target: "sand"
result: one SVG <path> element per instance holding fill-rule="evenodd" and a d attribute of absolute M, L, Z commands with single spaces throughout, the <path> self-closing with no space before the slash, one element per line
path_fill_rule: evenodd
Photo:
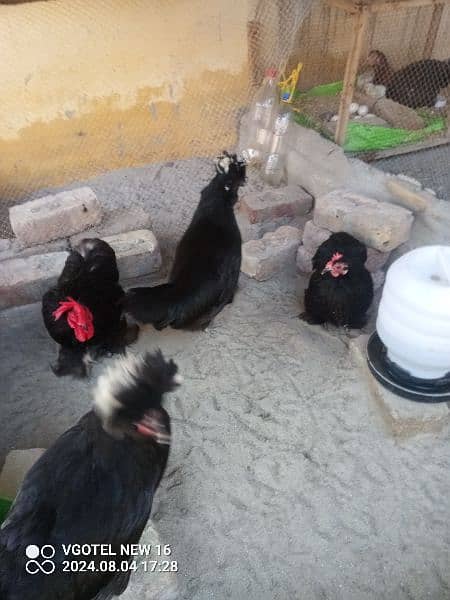
<path fill-rule="evenodd" d="M 449 430 L 397 441 L 388 434 L 348 348 L 348 337 L 298 321 L 302 280 L 289 268 L 278 277 L 261 284 L 242 276 L 235 302 L 224 310 L 206 333 L 158 332 L 147 326 L 133 352 L 159 347 L 179 364 L 185 384 L 166 399 L 173 422 L 173 442 L 167 473 L 158 492 L 152 519 L 161 543 L 170 545 L 180 572 L 171 578 L 167 597 L 173 597 L 174 584 L 181 600 L 414 600 L 450 598 L 450 511 Z M 90 408 L 92 384 L 107 362 L 95 365 L 91 379 L 83 382 L 53 376 L 48 366 L 55 356 L 55 347 L 43 328 L 38 304 L 0 312 L 0 372 L 2 379 L 0 461 L 10 449 L 46 446 Z M 166 257 L 172 254 L 174 243 L 194 210 L 198 182 L 188 194 L 159 199 L 152 213 L 155 231 L 163 240 Z M 138 189 L 147 203 L 157 200 L 148 197 L 145 170 L 140 175 L 113 174 L 93 182 L 99 191 L 123 200 Z M 161 577 L 139 571 L 124 598 L 161 598 Z M 149 528 L 144 537 L 154 539 L 156 534 Z"/>

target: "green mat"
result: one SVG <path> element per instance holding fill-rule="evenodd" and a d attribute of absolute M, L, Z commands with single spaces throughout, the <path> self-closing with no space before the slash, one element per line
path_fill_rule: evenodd
<path fill-rule="evenodd" d="M 7 499 L 3 498 L 0 497 L 0 525 L 5 519 L 12 504 L 12 501 Z"/>
<path fill-rule="evenodd" d="M 381 150 L 396 147 L 403 144 L 420 142 L 431 135 L 446 129 L 446 121 L 444 117 L 429 114 L 421 112 L 420 114 L 427 125 L 422 129 L 413 131 L 409 130 L 365 124 L 349 121 L 344 147 L 344 150 L 350 152 L 359 152 Z M 297 92 L 295 99 L 301 101 L 302 98 L 306 98 L 337 95 L 343 90 L 343 82 L 339 81 L 314 87 L 305 92 Z M 306 114 L 296 113 L 294 119 L 300 125 L 320 131 L 325 136 L 332 139 L 331 133 L 323 128 L 322 124 Z"/>

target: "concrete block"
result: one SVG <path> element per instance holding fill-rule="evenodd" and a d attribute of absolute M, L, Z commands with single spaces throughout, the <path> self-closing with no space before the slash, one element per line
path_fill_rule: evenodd
<path fill-rule="evenodd" d="M 46 450 L 42 448 L 32 448 L 34 449 L 14 450 L 8 453 L 0 476 L 0 496 L 8 499 L 13 500 L 27 473 L 33 465 L 42 455 Z"/>
<path fill-rule="evenodd" d="M 11 226 L 18 240 L 27 245 L 41 244 L 56 239 L 67 237 L 99 223 L 102 217 L 102 212 L 100 204 L 93 190 L 87 186 L 34 200 L 9 208 Z"/>
<path fill-rule="evenodd" d="M 372 375 L 367 365 L 366 356 L 366 349 L 369 336 L 362 335 L 350 340 L 350 347 L 355 360 L 361 369 L 368 387 L 369 393 L 378 409 L 385 424 L 392 435 L 400 437 L 408 437 L 423 433 L 438 432 L 450 423 L 450 411 L 447 403 L 431 404 L 414 402 L 395 395 L 380 384 Z"/>
<path fill-rule="evenodd" d="M 296 262 L 298 270 L 302 273 L 306 274 L 310 274 L 313 270 L 312 263 L 313 253 L 309 252 L 304 245 L 301 245 L 298 250 L 297 255 Z"/>
<path fill-rule="evenodd" d="M 328 239 L 331 234 L 330 230 L 320 227 L 315 224 L 313 220 L 309 220 L 305 225 L 302 242 L 304 247 L 312 254 L 314 254 L 319 246 Z"/>
<path fill-rule="evenodd" d="M 160 269 L 162 262 L 158 241 L 152 231 L 146 230 L 138 230 L 102 238 L 115 250 L 121 280 L 134 278 L 156 272 Z"/>
<path fill-rule="evenodd" d="M 249 276 L 261 281 L 268 279 L 287 264 L 294 263 L 296 254 L 301 240 L 301 233 L 299 229 L 289 226 L 282 226 L 275 231 L 267 233 L 259 240 L 252 240 L 245 243 L 242 248 L 242 261 L 241 270 Z"/>
<path fill-rule="evenodd" d="M 254 191 L 243 195 L 240 201 L 240 210 L 247 215 L 250 223 L 257 223 L 284 217 L 293 217 L 305 215 L 311 210 L 313 202 L 312 196 L 302 188 L 296 185 L 289 185 L 282 188 L 263 191 Z"/>
<path fill-rule="evenodd" d="M 67 239 L 54 240 L 45 244 L 41 244 L 32 246 L 28 246 L 16 239 L 13 239 L 8 251 L 0 252 L 0 261 L 12 258 L 27 258 L 25 257 L 41 254 L 45 254 L 54 252 L 67 251 L 69 248 L 69 244 Z"/>
<path fill-rule="evenodd" d="M 416 213 L 422 212 L 434 202 L 435 196 L 429 192 L 424 190 L 419 186 L 409 181 L 399 179 L 395 177 L 386 181 L 386 186 L 393 196 L 393 200 L 395 203 Z"/>
<path fill-rule="evenodd" d="M 385 272 L 381 270 L 377 270 L 379 271 L 371 272 L 371 275 L 375 291 L 379 289 L 384 283 L 385 279 Z"/>
<path fill-rule="evenodd" d="M 70 237 L 70 242 L 73 247 L 80 243 L 81 240 L 87 238 L 98 238 L 103 239 L 106 237 L 137 230 L 150 229 L 152 225 L 149 213 L 139 206 L 134 206 L 127 208 L 115 208 L 104 212 L 101 223 L 97 226 L 76 234 Z"/>
<path fill-rule="evenodd" d="M 11 306 L 20 305 L 41 301 L 42 296 L 49 288 L 55 284 L 64 266 L 68 253 L 63 251 L 31 256 L 24 258 L 14 258 L 0 262 L 0 310 Z"/>
<path fill-rule="evenodd" d="M 391 251 L 409 239 L 414 215 L 409 211 L 401 207 L 367 198 L 361 195 L 345 190 L 336 190 L 316 199 L 314 215 L 314 224 L 329 229 L 334 232 L 344 231 L 354 236 L 366 245 L 383 252 Z"/>

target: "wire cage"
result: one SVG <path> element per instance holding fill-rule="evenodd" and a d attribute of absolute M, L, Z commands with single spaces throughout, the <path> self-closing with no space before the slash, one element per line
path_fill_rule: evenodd
<path fill-rule="evenodd" d="M 302 61 L 304 66 L 300 78 L 300 92 L 294 105 L 298 122 L 317 129 L 350 152 L 360 153 L 373 159 L 448 143 L 448 110 L 450 75 L 450 3 L 430 0 L 328 0 L 316 2 L 299 29 L 291 62 Z"/>

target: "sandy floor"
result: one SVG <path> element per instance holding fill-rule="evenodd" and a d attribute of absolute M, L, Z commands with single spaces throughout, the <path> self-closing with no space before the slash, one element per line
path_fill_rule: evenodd
<path fill-rule="evenodd" d="M 444 600 L 450 597 L 450 510 L 449 431 L 397 442 L 388 435 L 348 349 L 348 339 L 298 321 L 300 279 L 288 271 L 276 279 L 260 284 L 242 276 L 235 302 L 224 310 L 207 333 L 158 332 L 146 327 L 135 351 L 159 346 L 178 363 L 185 380 L 183 387 L 168 398 L 167 407 L 173 419 L 174 439 L 167 474 L 159 490 L 153 518 L 162 543 L 170 544 L 180 570 L 176 577 L 180 600 L 231 600 Z M 90 390 L 103 365 L 96 365 L 90 382 L 57 379 L 47 368 L 56 351 L 42 324 L 38 305 L 0 312 L 0 374 L 5 392 L 1 396 L 2 433 L 0 437 L 0 464 L 9 449 L 47 446 L 91 405 Z M 156 234 L 163 239 L 166 257 L 195 207 L 195 190 L 183 198 L 146 195 L 146 171 L 122 178 L 120 187 L 106 176 L 92 183 L 99 193 L 111 194 L 125 205 L 127 195 L 140 189 L 145 202 L 156 202 L 152 215 Z M 154 598 L 152 574 L 138 573 L 133 588 L 146 591 L 126 598 Z"/>

